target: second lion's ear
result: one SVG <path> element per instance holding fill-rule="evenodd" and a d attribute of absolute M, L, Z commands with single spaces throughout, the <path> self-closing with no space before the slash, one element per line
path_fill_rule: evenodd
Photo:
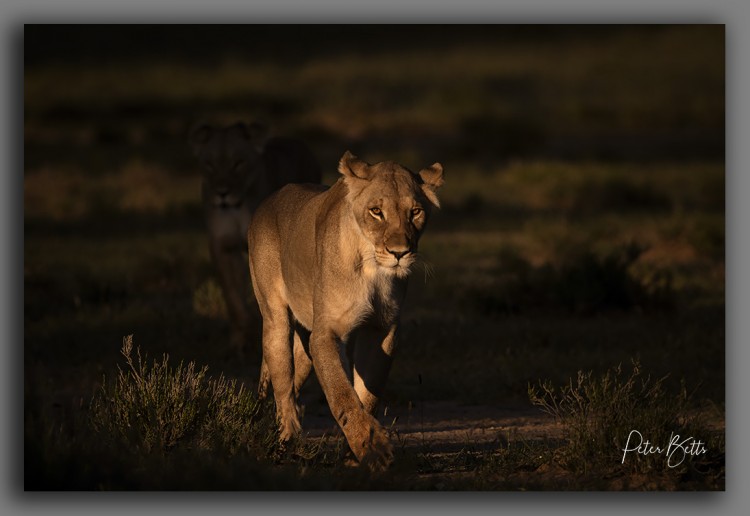
<path fill-rule="evenodd" d="M 237 122 L 233 127 L 240 131 L 243 137 L 252 143 L 255 148 L 261 153 L 269 138 L 269 130 L 267 125 L 256 121 L 249 124 L 242 122 Z"/>
<path fill-rule="evenodd" d="M 213 136 L 214 131 L 212 127 L 204 122 L 193 127 L 190 131 L 188 138 L 190 144 L 194 152 L 196 152 L 204 145 L 210 141 Z"/>
<path fill-rule="evenodd" d="M 354 177 L 360 179 L 368 180 L 372 177 L 372 172 L 368 163 L 354 156 L 351 152 L 347 150 L 340 160 L 338 169 L 340 173 L 346 177 Z"/>

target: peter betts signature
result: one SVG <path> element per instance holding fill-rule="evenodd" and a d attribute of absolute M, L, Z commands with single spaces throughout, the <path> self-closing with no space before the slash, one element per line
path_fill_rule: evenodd
<path fill-rule="evenodd" d="M 692 437 L 681 439 L 680 435 L 671 434 L 669 443 L 664 447 L 657 446 L 653 444 L 648 440 L 644 440 L 642 434 L 637 430 L 631 430 L 628 437 L 623 453 L 622 463 L 624 463 L 628 453 L 634 452 L 645 456 L 652 454 L 666 454 L 667 462 L 668 467 L 673 468 L 680 465 L 688 456 L 698 456 L 706 453 L 705 443 Z"/>

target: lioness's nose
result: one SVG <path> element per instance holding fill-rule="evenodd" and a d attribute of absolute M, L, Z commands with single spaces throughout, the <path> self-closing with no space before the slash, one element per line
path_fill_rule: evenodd
<path fill-rule="evenodd" d="M 409 250 L 407 249 L 390 249 L 386 248 L 389 253 L 391 254 L 398 260 L 409 252 Z"/>

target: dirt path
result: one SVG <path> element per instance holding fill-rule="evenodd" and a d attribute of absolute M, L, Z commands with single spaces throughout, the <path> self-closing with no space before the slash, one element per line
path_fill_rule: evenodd
<path fill-rule="evenodd" d="M 441 453 L 449 453 L 458 451 L 469 446 L 475 449 L 495 447 L 510 440 L 527 439 L 554 438 L 561 436 L 562 430 L 552 417 L 534 408 L 519 408 L 477 405 L 464 405 L 450 402 L 428 401 L 417 406 L 389 409 L 380 420 L 394 431 L 402 445 L 409 447 L 429 446 L 431 451 Z M 307 407 L 303 425 L 308 436 L 313 437 L 340 435 L 340 431 L 325 407 Z"/>
<path fill-rule="evenodd" d="M 380 420 L 393 431 L 392 440 L 394 447 L 411 452 L 425 460 L 417 476 L 430 490 L 481 485 L 481 489 L 504 489 L 565 490 L 569 489 L 626 490 L 722 490 L 724 485 L 723 459 L 711 458 L 698 461 L 692 471 L 703 471 L 693 477 L 682 479 L 664 472 L 651 474 L 633 473 L 610 468 L 585 475 L 563 468 L 560 464 L 547 462 L 540 464 L 522 462 L 508 470 L 487 478 L 488 484 L 475 484 L 476 464 L 466 457 L 483 458 L 485 452 L 516 449 L 515 444 L 562 438 L 564 433 L 561 425 L 551 416 L 534 407 L 508 406 L 465 405 L 453 402 L 430 401 L 411 407 L 401 407 L 387 411 Z M 311 439 L 342 436 L 324 402 L 308 404 L 303 422 L 304 433 Z M 724 429 L 723 417 L 707 422 L 709 430 L 720 431 Z"/>

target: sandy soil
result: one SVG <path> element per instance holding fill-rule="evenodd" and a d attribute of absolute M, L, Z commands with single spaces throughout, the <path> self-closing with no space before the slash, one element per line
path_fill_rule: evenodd
<path fill-rule="evenodd" d="M 470 467 L 440 467 L 442 457 L 447 459 L 446 465 L 452 464 L 450 457 L 455 457 L 465 450 L 476 452 L 499 449 L 517 442 L 563 438 L 563 428 L 553 417 L 534 407 L 471 405 L 439 401 L 427 401 L 417 405 L 388 410 L 379 420 L 393 431 L 392 438 L 395 446 L 416 451 L 427 451 L 438 466 L 434 471 L 425 471 L 418 476 L 423 480 L 432 480 L 438 489 L 441 481 L 467 479 L 474 473 Z M 601 478 L 595 474 L 582 477 L 553 463 L 545 463 L 533 470 L 522 469 L 511 473 L 505 480 L 512 489 L 563 490 L 580 488 L 614 490 L 723 490 L 723 471 L 717 470 L 710 475 L 721 475 L 715 479 L 701 476 L 679 480 L 673 476 L 665 474 L 623 474 L 615 469 Z M 341 436 L 341 431 L 336 425 L 324 401 L 320 400 L 306 405 L 303 429 L 308 438 L 315 439 L 325 436 Z M 725 428 L 724 419 L 715 415 L 707 423 L 710 430 L 721 431 Z"/>
<path fill-rule="evenodd" d="M 427 401 L 417 405 L 386 410 L 380 421 L 394 432 L 401 444 L 407 447 L 429 446 L 431 451 L 448 453 L 458 451 L 469 445 L 474 449 L 494 447 L 509 440 L 522 439 L 559 438 L 562 434 L 562 430 L 552 417 L 535 408 L 470 405 L 438 401 Z M 315 403 L 307 406 L 303 424 L 304 431 L 309 437 L 332 436 L 342 434 L 325 406 Z"/>

